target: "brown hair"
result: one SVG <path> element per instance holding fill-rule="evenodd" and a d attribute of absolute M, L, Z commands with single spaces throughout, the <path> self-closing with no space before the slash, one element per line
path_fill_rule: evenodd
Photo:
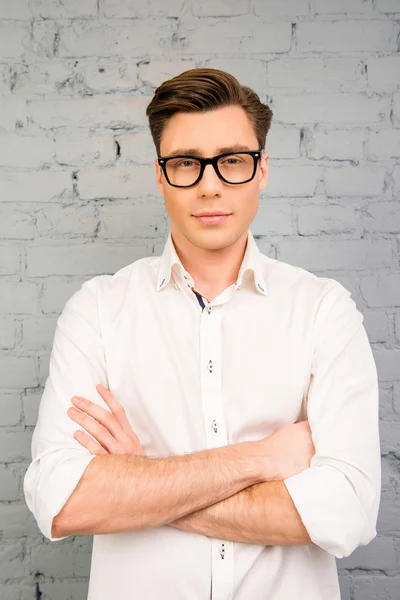
<path fill-rule="evenodd" d="M 254 129 L 260 149 L 264 147 L 267 134 L 270 128 L 273 114 L 268 105 L 261 102 L 259 97 L 251 88 L 240 85 L 235 77 L 224 71 L 211 68 L 194 68 L 186 71 L 162 83 L 155 91 L 154 96 L 146 110 L 152 137 L 156 147 L 157 155 L 160 155 L 160 147 L 161 135 L 168 120 L 177 112 L 204 112 L 226 106 L 233 105 L 241 106 L 245 111 Z"/>

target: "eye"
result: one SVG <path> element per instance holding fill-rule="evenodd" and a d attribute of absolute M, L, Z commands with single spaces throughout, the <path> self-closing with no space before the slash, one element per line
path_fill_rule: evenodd
<path fill-rule="evenodd" d="M 221 163 L 227 165 L 233 165 L 231 166 L 237 165 L 243 163 L 243 159 L 239 158 L 241 157 L 233 156 L 228 156 L 221 160 Z"/>
<path fill-rule="evenodd" d="M 184 160 L 177 161 L 174 166 L 176 167 L 183 168 L 192 168 L 198 165 L 197 161 L 196 161 L 189 159 L 182 159 Z"/>

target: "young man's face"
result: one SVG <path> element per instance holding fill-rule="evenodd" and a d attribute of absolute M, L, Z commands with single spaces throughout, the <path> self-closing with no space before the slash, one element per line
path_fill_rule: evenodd
<path fill-rule="evenodd" d="M 268 174 L 268 154 L 264 153 L 253 179 L 246 183 L 235 185 L 226 183 L 219 178 L 211 165 L 207 165 L 199 183 L 189 188 L 177 188 L 169 185 L 156 160 L 157 186 L 164 197 L 167 212 L 171 222 L 171 230 L 175 239 L 183 236 L 196 247 L 206 250 L 218 250 L 232 246 L 246 231 L 257 214 L 259 193 L 267 184 Z M 199 113 L 176 113 L 168 122 L 161 137 L 160 152 L 162 157 L 184 154 L 193 155 L 194 148 L 200 157 L 213 157 L 223 152 L 228 148 L 240 146 L 244 150 L 259 151 L 256 135 L 244 109 L 239 106 L 229 106 L 207 112 Z M 194 216 L 204 211 L 229 213 L 229 217 L 216 224 L 204 223 Z"/>

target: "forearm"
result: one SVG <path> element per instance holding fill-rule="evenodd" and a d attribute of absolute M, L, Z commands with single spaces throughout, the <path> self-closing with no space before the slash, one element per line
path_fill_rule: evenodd
<path fill-rule="evenodd" d="M 202 534 L 209 537 L 253 544 L 270 545 L 307 545 L 312 543 L 283 481 L 269 481 L 253 485 L 224 500 L 190 514 L 170 524 L 184 531 Z"/>
<path fill-rule="evenodd" d="M 75 489 L 60 512 L 53 520 L 52 537 L 60 537 L 68 535 L 103 534 L 157 527 L 219 502 L 254 484 L 263 480 L 261 463 L 254 442 L 240 444 L 207 450 L 188 455 L 157 459 L 131 455 L 98 455 L 90 462 Z"/>

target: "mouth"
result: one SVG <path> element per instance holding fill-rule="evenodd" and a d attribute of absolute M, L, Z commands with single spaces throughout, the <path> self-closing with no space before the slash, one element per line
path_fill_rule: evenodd
<path fill-rule="evenodd" d="M 215 214 L 213 215 L 194 216 L 195 219 L 202 223 L 207 224 L 218 224 L 223 222 L 227 220 L 231 215 L 232 214 Z"/>

